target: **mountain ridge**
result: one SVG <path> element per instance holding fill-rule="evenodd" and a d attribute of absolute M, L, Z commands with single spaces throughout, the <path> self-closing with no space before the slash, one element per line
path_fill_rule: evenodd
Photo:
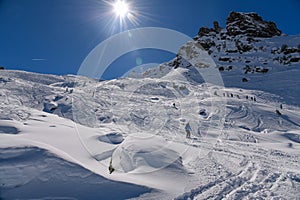
<path fill-rule="evenodd" d="M 287 103 L 298 104 L 297 100 L 289 98 L 284 92 L 285 88 L 277 88 L 273 86 L 269 87 L 268 80 L 271 75 L 271 79 L 275 78 L 270 74 L 278 73 L 278 85 L 281 87 L 280 73 L 282 73 L 282 77 L 290 77 L 294 72 L 298 73 L 300 65 L 300 35 L 291 36 L 283 35 L 273 22 L 264 21 L 258 14 L 252 13 L 244 13 L 232 12 L 229 16 L 227 21 L 229 26 L 222 28 L 218 25 L 218 22 L 214 22 L 214 28 L 210 28 L 204 27 L 200 28 L 198 35 L 194 37 L 195 43 L 201 45 L 208 53 L 215 63 L 216 67 L 222 76 L 225 87 L 240 87 L 246 89 L 255 89 L 262 90 L 285 97 Z M 183 74 L 186 78 L 193 77 L 195 70 L 192 63 L 184 59 L 181 55 L 177 55 L 174 59 L 166 63 L 161 64 L 156 68 L 152 68 L 142 73 L 131 73 L 129 77 L 143 78 L 144 77 L 163 77 L 171 71 L 180 68 L 189 69 Z M 252 27 L 248 34 L 244 32 L 239 31 L 235 34 L 228 33 L 228 29 L 234 27 L 239 30 L 241 25 L 244 29 L 249 26 Z M 242 24 L 243 20 L 254 22 L 246 25 Z M 293 94 L 300 93 L 297 87 L 294 87 Z M 297 80 L 293 80 L 296 81 L 294 85 L 300 84 Z M 203 79 L 198 77 L 202 83 Z M 270 31 L 269 26 L 273 27 Z M 259 85 L 255 82 L 261 82 Z M 265 36 L 263 37 L 255 37 L 257 36 Z M 254 33 L 252 29 L 256 30 Z"/>

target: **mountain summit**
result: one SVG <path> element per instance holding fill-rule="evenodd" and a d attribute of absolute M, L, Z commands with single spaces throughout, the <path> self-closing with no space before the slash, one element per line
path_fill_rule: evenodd
<path fill-rule="evenodd" d="M 235 87 L 247 89 L 261 90 L 284 97 L 285 101 L 292 104 L 298 104 L 296 98 L 289 94 L 300 94 L 298 87 L 289 87 L 287 91 L 285 82 L 291 79 L 281 78 L 286 77 L 296 76 L 300 71 L 296 69 L 300 63 L 300 35 L 293 36 L 283 35 L 281 30 L 279 30 L 274 22 L 265 21 L 262 17 L 255 13 L 231 12 L 226 21 L 226 27 L 221 27 L 217 21 L 213 22 L 213 28 L 201 27 L 198 33 L 194 38 L 194 43 L 186 44 L 184 48 L 192 48 L 193 45 L 202 47 L 214 61 L 214 65 L 209 67 L 215 67 L 220 71 L 225 87 Z M 196 68 L 199 69 L 190 59 L 186 60 L 179 53 L 173 60 L 162 64 L 156 68 L 152 68 L 140 75 L 135 74 L 131 77 L 148 77 L 152 78 L 162 77 L 171 72 L 183 72 L 182 74 L 186 79 L 200 83 L 203 82 L 203 78 L 199 74 L 195 74 Z M 300 84 L 299 80 L 293 80 L 293 85 Z M 205 59 L 198 56 L 196 59 L 201 62 Z"/>
<path fill-rule="evenodd" d="M 226 28 L 228 35 L 242 35 L 267 38 L 275 36 L 280 36 L 282 32 L 279 30 L 274 22 L 268 21 L 263 20 L 262 17 L 255 13 L 247 13 L 231 12 L 226 22 Z"/>
<path fill-rule="evenodd" d="M 264 38 L 269 38 L 275 36 L 280 36 L 282 33 L 282 31 L 278 29 L 275 23 L 270 21 L 266 21 L 260 16 L 256 13 L 247 13 L 235 12 L 231 12 L 226 21 L 226 28 L 224 33 L 227 33 L 227 35 L 234 36 L 240 35 L 257 37 Z M 222 29 L 219 25 L 219 23 L 215 21 L 214 24 L 214 28 L 201 27 L 198 33 L 200 37 L 202 36 L 214 34 L 219 33 Z"/>

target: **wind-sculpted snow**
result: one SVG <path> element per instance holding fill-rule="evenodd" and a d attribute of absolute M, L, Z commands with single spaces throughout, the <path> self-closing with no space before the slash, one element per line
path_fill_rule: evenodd
<path fill-rule="evenodd" d="M 110 180 L 95 174 L 74 163 L 68 162 L 42 149 L 30 147 L 32 148 L 1 148 L 0 151 L 0 186 L 0 192 L 1 198 L 8 199 L 40 199 L 44 198 L 59 199 L 93 199 L 97 196 L 97 199 L 124 199 L 139 196 L 139 195 L 150 191 L 150 190 L 144 187 L 131 184 L 118 182 Z"/>
<path fill-rule="evenodd" d="M 121 199 L 133 197 L 137 199 L 255 199 L 259 198 L 268 199 L 297 199 L 300 195 L 300 173 L 299 169 L 300 157 L 299 129 L 300 119 L 300 107 L 284 103 L 280 96 L 257 90 L 248 90 L 237 88 L 225 88 L 209 84 L 199 84 L 187 81 L 182 74 L 186 71 L 181 69 L 162 78 L 132 79 L 128 78 L 101 82 L 83 77 L 59 77 L 50 83 L 46 75 L 46 81 L 29 81 L 34 74 L 18 72 L 18 76 L 14 77 L 14 72 L 7 72 L 0 74 L 0 78 L 7 80 L 1 82 L 0 100 L 0 197 L 6 199 L 25 198 L 60 198 L 97 199 L 106 197 L 112 199 Z M 185 126 L 188 122 L 192 130 L 191 138 L 186 138 Z M 110 175 L 109 167 L 114 169 Z"/>
<path fill-rule="evenodd" d="M 114 152 L 112 156 L 113 161 L 113 165 L 116 170 L 124 172 L 143 173 L 147 172 L 151 172 L 166 168 L 174 168 L 181 172 L 183 169 L 181 154 L 169 147 L 173 145 L 167 141 L 163 140 L 162 138 L 151 135 L 143 134 L 133 134 L 128 137 L 125 140 Z"/>

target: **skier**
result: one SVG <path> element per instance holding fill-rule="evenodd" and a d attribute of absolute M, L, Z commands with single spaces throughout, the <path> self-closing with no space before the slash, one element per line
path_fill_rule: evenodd
<path fill-rule="evenodd" d="M 179 108 L 177 108 L 175 103 L 173 103 L 173 108 L 177 109 Z"/>
<path fill-rule="evenodd" d="M 109 173 L 112 174 L 115 170 L 112 165 L 112 159 L 111 157 L 109 168 Z"/>
<path fill-rule="evenodd" d="M 187 138 L 191 138 L 191 133 L 192 129 L 189 123 L 189 122 L 185 125 L 186 137 Z"/>

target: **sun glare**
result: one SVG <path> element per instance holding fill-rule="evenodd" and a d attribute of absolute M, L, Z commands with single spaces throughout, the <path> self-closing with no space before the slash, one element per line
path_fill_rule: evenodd
<path fill-rule="evenodd" d="M 110 32 L 114 32 L 119 28 L 121 32 L 122 31 L 126 30 L 129 28 L 135 27 L 139 25 L 140 23 L 140 19 L 138 18 L 142 17 L 142 16 L 139 11 L 137 5 L 136 7 L 135 3 L 136 0 L 102 0 L 108 5 L 109 5 L 110 10 L 106 12 L 110 15 L 113 15 L 107 23 L 108 25 L 112 25 L 110 27 Z"/>
<path fill-rule="evenodd" d="M 114 11 L 116 15 L 122 18 L 126 16 L 128 14 L 129 10 L 129 8 L 126 2 L 121 0 L 119 0 L 115 2 L 113 6 L 114 6 Z"/>

